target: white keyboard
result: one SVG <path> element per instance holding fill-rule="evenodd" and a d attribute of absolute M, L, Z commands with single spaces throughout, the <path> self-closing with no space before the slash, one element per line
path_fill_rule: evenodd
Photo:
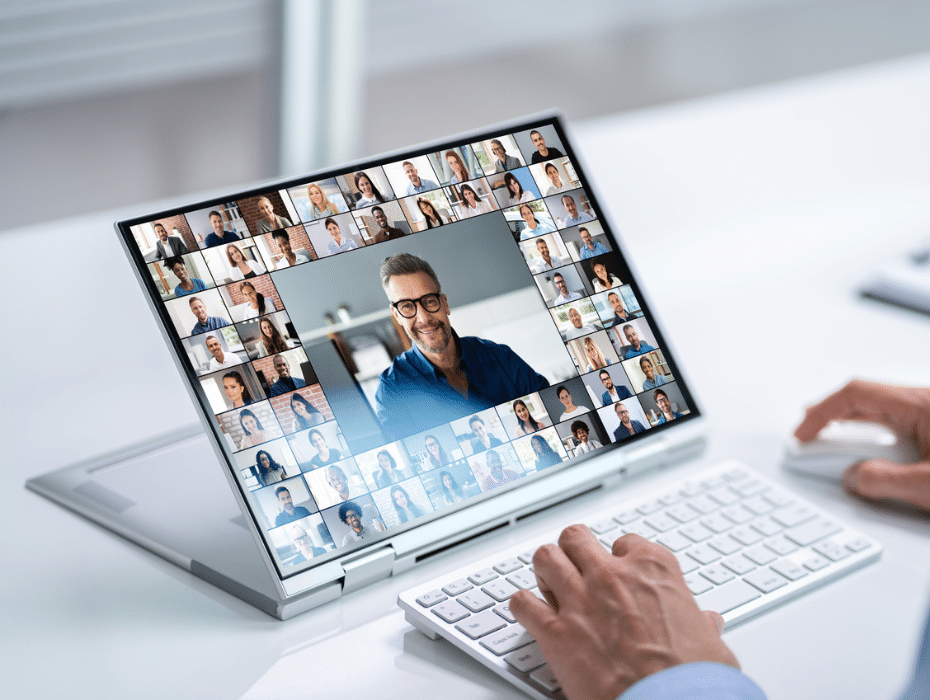
<path fill-rule="evenodd" d="M 738 463 L 730 462 L 658 492 L 614 507 L 587 523 L 607 549 L 621 534 L 636 533 L 665 546 L 676 554 L 686 581 L 701 608 L 719 611 L 730 626 L 879 558 L 882 548 L 876 541 L 847 526 L 795 494 Z M 528 589 L 540 596 L 532 569 L 532 554 L 539 545 L 556 541 L 559 532 L 475 563 L 401 593 L 397 601 L 410 623 L 432 639 L 445 638 L 534 698 L 564 698 L 559 686 L 532 637 L 511 616 L 507 599 L 518 589 Z"/>

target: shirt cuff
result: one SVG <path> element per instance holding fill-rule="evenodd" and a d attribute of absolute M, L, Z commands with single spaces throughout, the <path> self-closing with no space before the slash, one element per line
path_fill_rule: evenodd
<path fill-rule="evenodd" d="M 617 699 L 622 700 L 766 700 L 764 693 L 757 684 L 738 670 L 728 665 L 709 662 L 698 662 L 675 666 L 653 674 L 637 682 Z"/>

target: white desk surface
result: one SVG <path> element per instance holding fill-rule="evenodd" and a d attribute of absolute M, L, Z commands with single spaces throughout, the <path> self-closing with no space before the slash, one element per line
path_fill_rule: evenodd
<path fill-rule="evenodd" d="M 725 639 L 771 699 L 892 698 L 908 674 L 930 595 L 930 519 L 854 501 L 835 487 L 784 474 L 778 466 L 779 446 L 805 405 L 856 375 L 893 382 L 930 384 L 930 318 L 858 298 L 855 290 L 876 262 L 907 249 L 930 232 L 930 56 L 575 125 L 578 143 L 602 196 L 710 420 L 709 460 L 734 456 L 796 489 L 885 543 L 880 562 L 728 632 Z M 167 698 L 364 697 L 411 698 L 430 696 L 481 698 L 522 696 L 444 643 L 432 643 L 409 628 L 394 603 L 398 592 L 461 561 L 448 556 L 283 624 L 22 488 L 28 477 L 196 422 L 194 412 L 111 228 L 112 220 L 131 212 L 110 212 L 0 233 L 3 288 L 0 390 L 5 406 L 0 435 L 5 450 L 0 515 L 3 531 L 3 650 L 0 661 L 5 697 Z M 474 557 L 582 515 L 578 508 L 473 548 Z M 633 486 L 647 489 L 666 477 L 660 473 Z"/>

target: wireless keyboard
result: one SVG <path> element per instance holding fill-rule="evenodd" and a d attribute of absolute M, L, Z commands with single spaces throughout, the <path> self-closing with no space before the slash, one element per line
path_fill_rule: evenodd
<path fill-rule="evenodd" d="M 635 533 L 666 547 L 676 555 L 687 584 L 702 609 L 719 611 L 730 626 L 878 559 L 882 548 L 875 540 L 850 527 L 790 491 L 742 465 L 730 462 L 653 494 L 607 510 L 587 523 L 607 549 L 623 534 Z M 541 597 L 532 569 L 532 556 L 538 546 L 557 540 L 559 532 L 490 557 L 403 592 L 397 599 L 409 622 L 432 639 L 445 638 L 534 698 L 564 698 L 561 689 L 532 637 L 510 614 L 508 599 L 518 589 L 528 589 Z"/>

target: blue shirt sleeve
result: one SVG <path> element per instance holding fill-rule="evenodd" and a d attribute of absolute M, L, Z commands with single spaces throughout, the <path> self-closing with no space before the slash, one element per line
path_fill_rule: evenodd
<path fill-rule="evenodd" d="M 651 675 L 637 682 L 618 698 L 618 700 L 766 700 L 764 693 L 755 682 L 736 669 L 728 665 L 708 662 L 699 662 L 675 666 Z"/>

